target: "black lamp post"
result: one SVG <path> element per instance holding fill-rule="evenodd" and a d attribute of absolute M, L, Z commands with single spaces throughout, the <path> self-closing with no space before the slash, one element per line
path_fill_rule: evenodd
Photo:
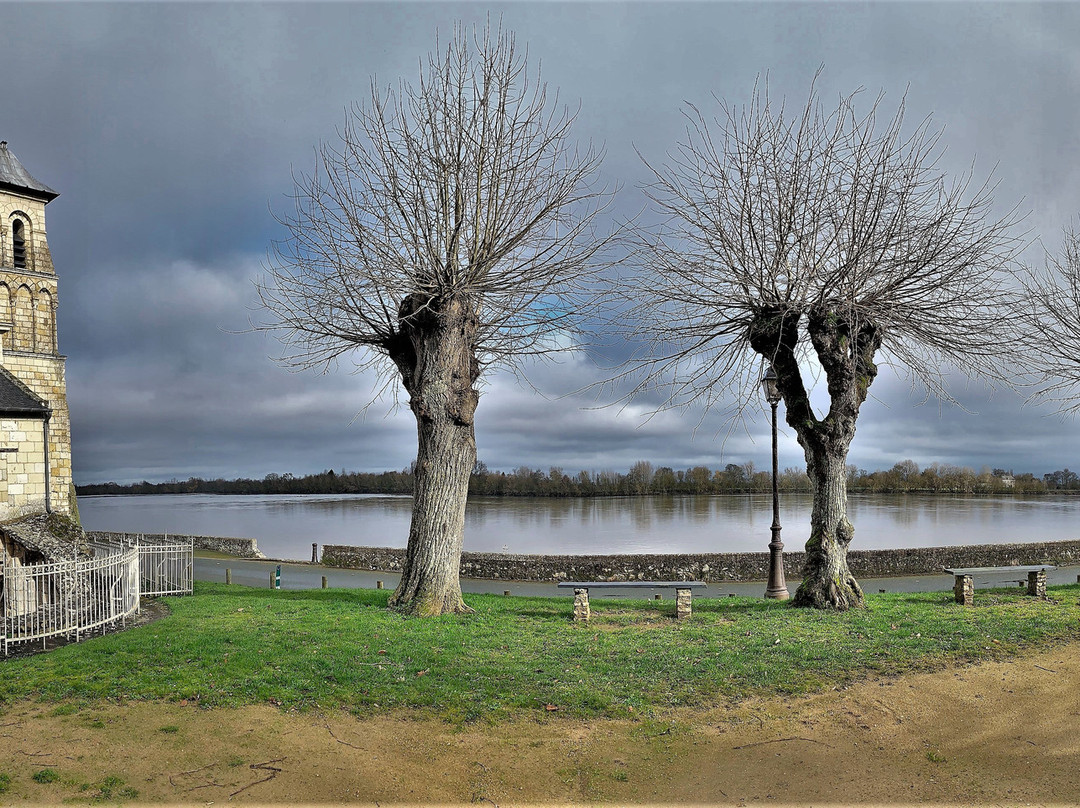
<path fill-rule="evenodd" d="M 782 555 L 783 545 L 780 538 L 781 528 L 779 516 L 778 479 L 777 423 L 777 406 L 781 398 L 778 383 L 778 378 L 771 364 L 761 381 L 765 397 L 772 409 L 772 475 L 773 497 L 773 519 L 771 527 L 772 538 L 769 544 L 770 554 L 768 584 L 765 594 L 766 598 L 785 600 L 789 598 L 785 580 Z"/>

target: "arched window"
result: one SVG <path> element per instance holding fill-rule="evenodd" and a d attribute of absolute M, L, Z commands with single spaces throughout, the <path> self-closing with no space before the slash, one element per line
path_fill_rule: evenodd
<path fill-rule="evenodd" d="M 13 267 L 26 269 L 26 249 L 24 231 L 24 226 L 21 220 L 16 219 L 13 223 L 12 228 L 13 260 Z"/>

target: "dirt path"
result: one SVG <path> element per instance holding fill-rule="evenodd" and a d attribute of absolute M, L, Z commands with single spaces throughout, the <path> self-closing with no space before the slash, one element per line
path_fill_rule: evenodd
<path fill-rule="evenodd" d="M 153 703 L 88 706 L 23 703 L 9 707 L 0 717 L 0 771 L 12 780 L 3 803 L 59 803 L 67 800 L 188 803 L 480 803 L 501 805 L 601 801 L 620 803 L 799 804 L 1080 804 L 1080 643 L 1011 661 L 889 680 L 877 680 L 808 698 L 755 700 L 731 709 L 674 711 L 662 721 L 572 720 L 555 715 L 462 731 L 436 721 L 400 717 L 357 720 L 347 715 L 286 714 L 269 705 L 232 710 L 206 710 L 193 705 Z M 32 778 L 47 768 L 59 779 L 41 784 Z"/>

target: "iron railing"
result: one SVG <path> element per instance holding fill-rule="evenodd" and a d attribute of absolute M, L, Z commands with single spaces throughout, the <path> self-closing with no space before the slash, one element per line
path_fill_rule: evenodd
<path fill-rule="evenodd" d="M 171 539 L 166 535 L 149 542 L 142 534 L 118 534 L 107 541 L 95 541 L 91 545 L 95 553 L 110 552 L 117 547 L 136 547 L 139 551 L 140 594 L 146 596 L 154 596 L 180 594 L 191 594 L 193 586 L 193 539 L 189 537 L 180 539 Z"/>
<path fill-rule="evenodd" d="M 132 540 L 92 545 L 93 557 L 42 564 L 24 564 L 4 553 L 2 557 L 0 584 L 5 656 L 12 644 L 41 640 L 43 646 L 48 638 L 63 635 L 76 641 L 96 629 L 104 630 L 138 612 L 140 597 L 144 595 L 191 594 L 193 578 L 193 546 L 190 540 L 144 544 L 136 537 Z"/>

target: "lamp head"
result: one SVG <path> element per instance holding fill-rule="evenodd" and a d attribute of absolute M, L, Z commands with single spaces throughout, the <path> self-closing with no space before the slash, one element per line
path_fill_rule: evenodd
<path fill-rule="evenodd" d="M 778 381 L 778 377 L 773 367 L 770 365 L 761 380 L 761 384 L 763 389 L 766 400 L 771 404 L 776 405 L 782 398 L 779 388 Z"/>

